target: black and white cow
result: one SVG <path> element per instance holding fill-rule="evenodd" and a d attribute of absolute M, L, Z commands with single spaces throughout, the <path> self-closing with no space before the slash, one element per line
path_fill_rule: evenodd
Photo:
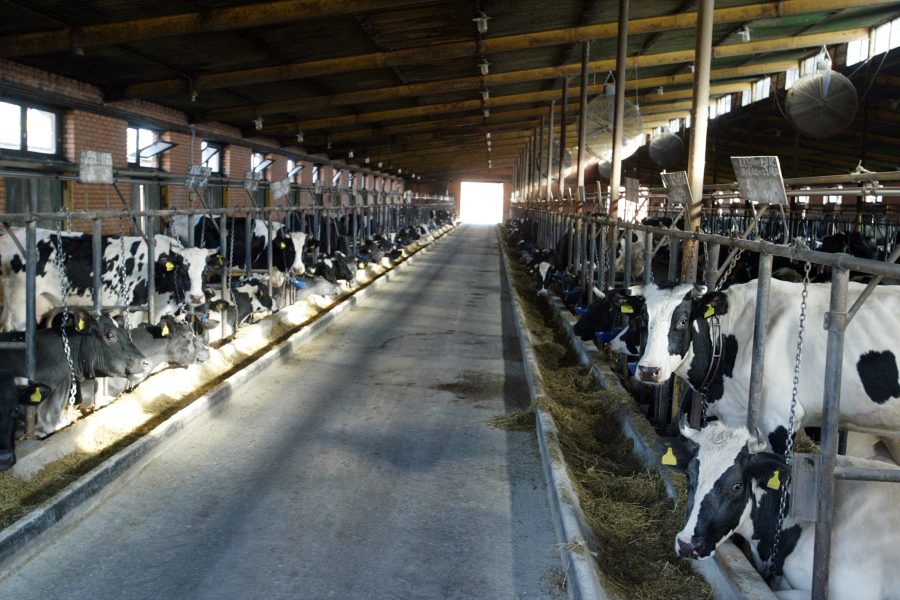
<path fill-rule="evenodd" d="M 687 521 L 675 538 L 675 551 L 679 556 L 703 560 L 714 555 L 716 548 L 733 534 L 738 534 L 748 542 L 756 568 L 764 573 L 774 561 L 775 575 L 781 577 L 775 594 L 780 598 L 808 598 L 812 587 L 815 523 L 797 520 L 786 514 L 777 548 L 774 543 L 780 502 L 790 470 L 782 455 L 765 451 L 745 427 L 731 428 L 719 422 L 712 422 L 700 430 L 691 429 L 682 422 L 681 433 L 687 440 L 666 439 L 662 463 L 685 471 L 688 479 Z M 900 486 L 875 482 L 836 480 L 835 485 L 835 506 L 828 597 L 860 600 L 900 598 L 900 571 L 897 567 L 897 533 L 900 529 Z M 898 468 L 883 462 L 839 456 L 838 464 L 877 469 Z"/>
<path fill-rule="evenodd" d="M 631 251 L 631 280 L 634 281 L 638 279 L 643 275 L 645 250 L 643 242 L 643 236 L 633 230 L 631 233 L 632 242 Z M 617 273 L 624 273 L 625 267 L 626 241 L 625 234 L 621 233 L 618 239 L 615 267 Z"/>
<path fill-rule="evenodd" d="M 67 320 L 66 329 L 76 381 L 80 383 L 88 378 L 139 375 L 149 371 L 150 363 L 138 350 L 112 318 L 106 316 L 94 317 L 82 310 L 72 310 Z M 44 437 L 69 424 L 66 408 L 71 379 L 60 326 L 35 331 L 36 363 L 35 380 L 47 385 L 51 391 L 50 397 L 36 407 L 36 428 L 29 422 L 26 431 L 26 438 L 35 433 L 40 437 Z M 0 363 L 19 377 L 25 375 L 25 351 L 18 349 L 0 349 Z"/>
<path fill-rule="evenodd" d="M 15 436 L 16 422 L 23 413 L 23 408 L 30 406 L 36 406 L 51 394 L 50 388 L 45 385 L 34 382 L 22 377 L 16 377 L 13 372 L 3 369 L 0 373 L 0 472 L 10 469 L 16 463 L 15 448 Z"/>
<path fill-rule="evenodd" d="M 202 215 L 177 215 L 172 218 L 171 227 L 173 234 L 184 243 L 187 243 L 189 226 L 194 228 L 194 245 L 218 250 L 222 256 L 233 260 L 232 266 L 242 268 L 246 261 L 246 219 L 229 219 L 227 236 L 223 240 L 218 228 L 218 221 Z M 282 223 L 272 222 L 273 234 L 272 243 L 273 267 L 279 271 L 302 274 L 305 270 L 303 262 L 303 251 L 307 235 L 301 232 L 290 232 Z M 266 220 L 253 218 L 250 223 L 251 229 L 251 267 L 255 269 L 263 269 L 267 267 L 268 229 Z"/>
<path fill-rule="evenodd" d="M 82 234 L 56 236 L 54 231 L 39 229 L 37 238 L 36 315 L 38 319 L 53 309 L 63 306 L 62 274 L 57 267 L 57 253 L 62 252 L 66 278 L 69 284 L 68 302 L 69 306 L 93 306 L 93 236 Z M 176 239 L 157 234 L 154 239 L 156 261 L 154 309 L 157 316 L 177 313 L 185 303 L 202 303 L 202 274 L 211 251 L 197 248 L 185 248 Z M 105 306 L 120 305 L 123 301 L 130 306 L 145 305 L 148 299 L 147 268 L 149 253 L 145 239 L 139 236 L 113 237 L 104 236 L 101 281 L 101 304 Z M 0 331 L 20 331 L 26 327 L 25 259 L 7 233 L 0 235 L 0 283 L 5 301 L 0 316 Z M 13 228 L 13 234 L 24 244 L 24 228 Z"/>
<path fill-rule="evenodd" d="M 202 363 L 209 359 L 209 351 L 201 336 L 196 336 L 187 322 L 168 316 L 162 318 L 158 324 L 142 323 L 129 331 L 129 335 L 133 344 L 149 363 L 148 369 L 142 373 L 125 378 L 111 377 L 108 381 L 107 392 L 113 397 L 128 389 L 132 388 L 156 371 L 158 367 L 165 365 L 184 368 L 196 363 Z M 88 408 L 93 397 L 90 389 L 82 385 L 82 408 Z"/>
<path fill-rule="evenodd" d="M 637 354 L 641 343 L 640 335 L 643 328 L 638 325 L 645 317 L 643 297 L 629 295 L 623 290 L 609 290 L 590 305 L 574 326 L 574 333 L 584 340 L 595 339 L 595 335 L 599 332 L 613 332 L 622 315 L 626 317 L 626 324 L 619 333 L 614 336 L 610 343 L 615 344 L 614 351 L 629 354 Z"/>
<path fill-rule="evenodd" d="M 648 318 L 647 345 L 638 363 L 637 375 L 644 383 L 661 384 L 675 374 L 706 394 L 709 403 L 707 413 L 734 427 L 746 424 L 757 281 L 732 286 L 724 291 L 707 292 L 704 286 L 681 285 L 672 287 L 654 285 L 631 287 L 631 293 L 644 296 Z M 890 439 L 900 430 L 900 376 L 898 372 L 900 317 L 900 291 L 893 286 L 877 287 L 845 331 L 841 387 L 840 415 L 842 426 Z M 770 290 L 765 367 L 759 425 L 775 451 L 783 451 L 790 412 L 791 386 L 799 323 L 801 286 L 772 279 Z M 822 324 L 829 306 L 830 288 L 828 284 L 809 284 L 803 352 L 796 417 L 804 427 L 821 423 L 827 337 Z M 865 285 L 850 283 L 849 291 L 850 303 L 862 293 Z M 895 458 L 900 458 L 895 441 L 884 439 Z M 719 360 L 714 361 L 713 343 L 721 348 Z M 721 336 L 716 336 L 715 320 Z"/>

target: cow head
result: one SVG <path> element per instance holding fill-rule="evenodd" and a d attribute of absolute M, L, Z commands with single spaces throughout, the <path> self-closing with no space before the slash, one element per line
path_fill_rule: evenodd
<path fill-rule="evenodd" d="M 22 412 L 24 407 L 37 405 L 50 396 L 51 389 L 47 386 L 21 377 L 15 377 L 8 371 L 2 370 L 0 374 L 0 471 L 8 470 L 15 464 L 16 460 L 14 450 L 16 421 Z"/>
<path fill-rule="evenodd" d="M 132 343 L 123 329 L 109 316 L 94 317 L 83 311 L 73 311 L 72 317 L 73 323 L 67 331 L 71 330 L 70 340 L 80 345 L 77 362 L 84 377 L 104 377 L 136 375 L 145 373 L 151 367 L 150 363 Z"/>
<path fill-rule="evenodd" d="M 697 559 L 710 558 L 718 546 L 744 525 L 762 505 L 767 512 L 777 507 L 789 469 L 782 456 L 764 451 L 765 446 L 745 428 L 730 428 L 717 421 L 711 422 L 701 430 L 690 429 L 682 419 L 680 430 L 687 442 L 671 439 L 664 440 L 665 448 L 661 460 L 663 464 L 686 472 L 688 483 L 687 521 L 683 529 L 676 535 L 675 552 L 683 557 Z"/>
<path fill-rule="evenodd" d="M 272 249 L 273 267 L 282 272 L 287 272 L 294 268 L 299 260 L 302 266 L 302 256 L 299 256 L 302 249 L 298 251 L 295 245 L 293 234 L 289 233 L 284 227 L 279 227 L 272 239 Z"/>
<path fill-rule="evenodd" d="M 197 362 L 203 362 L 209 358 L 209 353 L 206 346 L 193 332 L 189 323 L 179 320 L 172 316 L 164 316 L 156 326 L 147 326 L 147 331 L 155 340 L 165 340 L 165 362 L 181 367 L 186 367 Z"/>
<path fill-rule="evenodd" d="M 632 293 L 643 295 L 646 304 L 647 322 L 647 337 L 646 346 L 638 364 L 638 378 L 646 383 L 657 384 L 665 382 L 683 365 L 689 362 L 692 340 L 698 333 L 697 321 L 707 319 L 715 315 L 721 315 L 727 313 L 727 297 L 721 292 L 707 293 L 705 286 L 680 285 L 674 287 L 653 285 L 647 286 L 633 286 Z"/>
<path fill-rule="evenodd" d="M 170 252 L 181 257 L 186 268 L 189 285 L 184 292 L 186 301 L 194 305 L 198 305 L 204 303 L 203 284 L 203 273 L 207 265 L 209 258 L 217 253 L 217 249 L 177 247 L 173 245 Z"/>
<path fill-rule="evenodd" d="M 643 297 L 630 295 L 627 290 L 619 289 L 610 289 L 592 303 L 574 326 L 574 332 L 583 340 L 590 340 L 597 331 L 612 331 L 620 319 L 619 315 L 625 315 L 629 321 L 636 315 L 640 316 L 644 309 Z"/>
<path fill-rule="evenodd" d="M 307 238 L 307 234 L 300 232 L 292 232 L 288 234 L 291 240 L 294 250 L 294 258 L 292 262 L 289 266 L 289 272 L 293 274 L 301 275 L 305 274 L 305 267 L 303 263 L 303 255 Z"/>
<path fill-rule="evenodd" d="M 535 265 L 532 270 L 533 277 L 538 288 L 538 295 L 543 296 L 547 296 L 549 293 L 549 287 L 548 287 L 555 272 L 555 267 L 549 262 L 544 261 Z"/>

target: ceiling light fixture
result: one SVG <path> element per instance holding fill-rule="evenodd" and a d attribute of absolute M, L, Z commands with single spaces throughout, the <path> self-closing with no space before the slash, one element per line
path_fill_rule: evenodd
<path fill-rule="evenodd" d="M 489 108 L 484 108 L 483 111 L 483 116 L 486 118 L 490 116 L 490 112 Z"/>
<path fill-rule="evenodd" d="M 350 159 L 354 158 L 354 152 L 351 148 L 348 153 L 348 158 Z"/>
<path fill-rule="evenodd" d="M 664 88 L 663 86 L 659 86 L 656 90 L 656 92 L 658 95 L 662 95 L 664 92 Z"/>
<path fill-rule="evenodd" d="M 256 130 L 262 130 L 263 128 L 264 118 L 259 115 L 257 115 L 253 122 Z"/>
<path fill-rule="evenodd" d="M 367 156 L 365 156 L 364 161 L 365 164 L 369 164 L 370 162 L 370 158 L 367 154 Z"/>
<path fill-rule="evenodd" d="M 302 143 L 304 140 L 304 135 L 302 131 L 298 131 L 296 135 L 296 140 L 298 143 Z"/>
<path fill-rule="evenodd" d="M 743 25 L 739 30 L 739 35 L 742 42 L 749 42 L 751 39 L 751 30 L 747 25 Z"/>
<path fill-rule="evenodd" d="M 490 132 L 486 132 L 485 135 L 486 139 L 490 140 L 491 138 L 491 134 Z"/>
<path fill-rule="evenodd" d="M 490 94 L 489 95 L 489 90 L 483 90 L 481 93 L 483 101 L 485 101 L 489 100 Z"/>
<path fill-rule="evenodd" d="M 485 76 L 489 74 L 489 70 L 490 64 L 487 60 L 488 59 L 482 59 L 484 60 L 480 63 L 478 65 L 482 76 Z"/>
<path fill-rule="evenodd" d="M 478 33 L 483 34 L 487 32 L 488 28 L 488 21 L 490 18 L 482 10 L 479 17 L 474 18 L 473 20 L 476 24 L 477 29 Z"/>
<path fill-rule="evenodd" d="M 329 140 L 326 145 L 326 149 L 329 150 L 331 150 L 332 146 L 332 144 Z"/>
<path fill-rule="evenodd" d="M 193 91 L 191 92 L 190 101 L 193 103 L 197 101 L 199 95 L 197 91 Z"/>
<path fill-rule="evenodd" d="M 383 161 L 379 161 L 377 164 L 378 169 L 379 168 L 382 168 L 383 164 Z"/>

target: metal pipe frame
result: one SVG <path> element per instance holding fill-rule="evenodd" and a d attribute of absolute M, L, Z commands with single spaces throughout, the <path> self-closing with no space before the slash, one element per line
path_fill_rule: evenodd
<path fill-rule="evenodd" d="M 771 254 L 759 254 L 758 278 L 751 359 L 751 367 L 747 416 L 747 427 L 752 435 L 757 435 L 762 395 L 762 386 L 764 374 L 765 356 L 765 347 L 768 329 L 768 311 L 773 258 Z"/>
<path fill-rule="evenodd" d="M 589 69 L 590 47 L 590 42 L 586 41 L 582 43 L 582 59 L 581 76 L 580 99 L 580 110 L 578 126 L 578 143 L 577 188 L 577 202 L 583 202 L 585 193 L 584 189 L 585 153 L 587 118 L 587 97 Z"/>

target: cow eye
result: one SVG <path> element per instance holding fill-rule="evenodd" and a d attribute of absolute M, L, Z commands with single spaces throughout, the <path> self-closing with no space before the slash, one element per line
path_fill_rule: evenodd
<path fill-rule="evenodd" d="M 105 334 L 106 339 L 111 341 L 115 340 L 115 336 L 116 337 L 114 332 L 110 331 Z"/>
<path fill-rule="evenodd" d="M 687 325 L 688 321 L 687 317 L 682 316 L 679 320 L 677 326 L 678 329 L 684 329 Z"/>
<path fill-rule="evenodd" d="M 731 489 L 733 492 L 737 492 L 741 490 L 743 486 L 742 482 L 736 482 L 736 483 L 732 485 Z"/>

